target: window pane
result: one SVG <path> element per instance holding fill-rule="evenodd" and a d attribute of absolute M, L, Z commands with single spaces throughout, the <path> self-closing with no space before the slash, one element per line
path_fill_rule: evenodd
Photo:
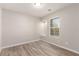
<path fill-rule="evenodd" d="M 53 35 L 54 35 L 58 36 L 59 34 L 60 22 L 60 20 L 58 16 L 57 18 L 51 19 L 50 24 L 50 34 Z"/>

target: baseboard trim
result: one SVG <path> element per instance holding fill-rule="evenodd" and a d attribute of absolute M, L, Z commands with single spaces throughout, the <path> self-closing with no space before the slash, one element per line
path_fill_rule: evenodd
<path fill-rule="evenodd" d="M 54 43 L 52 43 L 46 40 L 41 40 L 46 42 L 48 42 L 46 43 L 52 44 L 58 47 L 65 49 L 74 53 L 79 54 L 79 52 L 68 48 L 66 47 L 61 46 Z"/>
<path fill-rule="evenodd" d="M 42 39 L 36 39 L 38 40 L 33 40 L 25 42 L 15 44 L 3 47 L 1 47 L 1 50 L 7 48 L 17 46 L 30 43 L 33 42 L 41 40 Z"/>

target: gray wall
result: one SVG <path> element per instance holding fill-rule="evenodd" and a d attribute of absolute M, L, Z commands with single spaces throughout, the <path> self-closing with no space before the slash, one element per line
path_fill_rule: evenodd
<path fill-rule="evenodd" d="M 79 4 L 75 4 L 69 7 L 67 7 L 57 11 L 56 12 L 51 14 L 44 17 L 43 20 L 44 20 L 48 23 L 44 25 L 45 27 L 44 28 L 40 26 L 42 28 L 44 29 L 42 30 L 45 30 L 43 33 L 44 34 L 46 35 L 45 39 L 43 39 L 51 43 L 54 43 L 61 46 L 71 49 L 77 51 L 79 51 Z M 60 27 L 61 27 L 60 30 L 60 36 L 56 37 L 58 36 L 53 36 L 49 35 L 49 25 L 50 21 L 49 23 L 50 19 L 53 19 L 51 18 L 55 17 L 58 16 L 60 17 L 60 24 L 61 22 Z M 40 32 L 42 33 L 42 31 Z M 47 39 L 46 40 L 46 38 L 47 38 Z"/>
<path fill-rule="evenodd" d="M 2 16 L 1 18 L 2 14 L 2 11 L 0 7 L 0 48 L 1 50 L 1 46 L 2 34 Z"/>
<path fill-rule="evenodd" d="M 8 10 L 4 10 L 3 8 L 2 13 L 2 47 L 4 48 L 10 46 L 11 46 L 25 42 L 36 40 L 38 40 L 38 36 L 39 37 L 37 29 L 39 20 L 40 19 L 30 16 L 15 12 Z"/>

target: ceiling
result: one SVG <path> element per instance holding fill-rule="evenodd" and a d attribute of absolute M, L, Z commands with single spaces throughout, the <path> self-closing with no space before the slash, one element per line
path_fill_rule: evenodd
<path fill-rule="evenodd" d="M 42 17 L 54 12 L 55 12 L 55 11 L 67 6 L 72 5 L 68 3 L 41 3 L 41 7 L 39 8 L 35 8 L 33 5 L 33 3 L 0 3 L 0 7 L 6 9 L 8 9 L 14 11 L 23 13 L 31 15 L 37 17 Z M 49 11 L 48 12 L 48 10 L 49 10 Z"/>

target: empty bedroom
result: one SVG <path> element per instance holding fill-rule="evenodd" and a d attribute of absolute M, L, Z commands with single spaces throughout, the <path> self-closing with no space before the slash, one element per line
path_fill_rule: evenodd
<path fill-rule="evenodd" d="M 0 56 L 79 56 L 79 3 L 0 3 Z"/>

